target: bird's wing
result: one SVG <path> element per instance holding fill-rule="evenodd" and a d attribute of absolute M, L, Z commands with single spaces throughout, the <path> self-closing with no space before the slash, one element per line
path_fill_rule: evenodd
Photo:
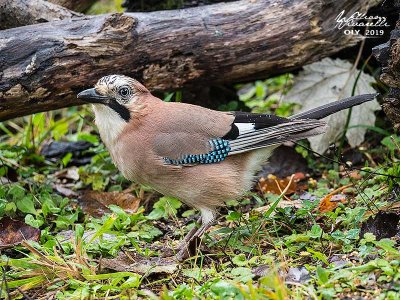
<path fill-rule="evenodd" d="M 272 145 L 281 143 L 288 140 L 293 141 L 302 139 L 323 133 L 325 132 L 326 126 L 323 122 L 319 121 L 325 117 L 345 109 L 373 100 L 378 94 L 366 94 L 343 99 L 294 115 L 287 119 L 271 115 L 256 114 L 237 112 L 233 124 L 243 129 L 239 131 L 232 127 L 232 132 L 240 132 L 230 143 L 231 148 L 230 155 L 236 154 Z"/>
<path fill-rule="evenodd" d="M 234 122 L 233 121 L 231 132 L 237 131 L 238 133 L 236 137 L 232 136 L 232 138 L 229 142 L 230 150 L 229 155 L 233 155 L 269 146 L 280 144 L 286 141 L 293 141 L 320 134 L 324 132 L 326 128 L 326 123 L 320 120 L 306 119 L 289 119 L 280 117 L 273 115 L 236 112 Z M 236 126 L 240 130 L 234 130 Z"/>
<path fill-rule="evenodd" d="M 227 113 L 215 111 L 192 105 L 171 102 L 163 113 L 162 126 L 158 132 L 155 141 L 155 148 L 157 152 L 168 164 L 181 165 L 186 165 L 214 163 L 222 161 L 229 155 L 234 155 L 245 152 L 274 145 L 278 145 L 286 141 L 294 141 L 324 133 L 327 125 L 321 119 L 336 112 L 373 100 L 377 94 L 368 94 L 348 98 L 313 109 L 293 116 L 289 118 L 284 118 L 273 115 L 241 112 Z M 165 114 L 170 117 L 168 122 Z"/>
<path fill-rule="evenodd" d="M 216 140 L 220 140 L 226 133 L 230 131 L 234 116 L 228 113 L 216 111 L 193 105 L 180 103 L 164 103 L 157 112 L 153 113 L 151 119 L 158 127 L 154 130 L 153 147 L 156 155 L 163 158 L 167 163 L 172 162 L 175 164 L 190 164 L 191 159 L 186 159 L 187 163 L 183 163 L 188 156 L 195 156 L 202 157 L 205 161 L 205 156 L 214 149 L 215 145 L 213 144 Z M 196 158 L 193 163 L 197 162 Z"/>
<path fill-rule="evenodd" d="M 296 140 L 322 133 L 325 128 L 325 122 L 316 120 L 292 120 L 271 115 L 236 112 L 236 113 L 225 113 L 185 104 L 173 105 L 169 104 L 168 111 L 169 118 L 164 118 L 157 130 L 154 140 L 154 152 L 168 164 L 179 165 L 186 165 L 216 163 L 224 160 L 227 156 L 282 143 L 282 142 Z"/>

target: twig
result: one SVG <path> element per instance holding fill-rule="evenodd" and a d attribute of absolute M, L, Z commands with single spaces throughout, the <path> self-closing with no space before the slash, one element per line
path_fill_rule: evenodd
<path fill-rule="evenodd" d="M 351 184 L 346 185 L 338 188 L 334 190 L 325 196 L 324 198 L 330 197 L 346 189 L 347 188 L 351 187 L 353 186 L 352 182 Z"/>
<path fill-rule="evenodd" d="M 280 186 L 278 181 L 275 179 L 275 182 L 278 188 L 280 193 L 282 194 L 283 193 L 283 196 L 286 200 L 290 201 L 292 200 L 285 195 L 287 193 L 285 192 L 284 194 L 283 192 Z M 291 184 L 291 183 L 290 181 L 289 184 L 289 188 Z M 293 174 L 292 176 L 294 176 Z"/>

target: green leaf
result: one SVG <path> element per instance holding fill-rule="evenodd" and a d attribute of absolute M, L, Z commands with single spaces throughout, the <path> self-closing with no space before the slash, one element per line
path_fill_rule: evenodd
<path fill-rule="evenodd" d="M 37 213 L 36 209 L 35 209 L 33 200 L 31 199 L 34 198 L 30 195 L 28 196 L 26 196 L 21 199 L 16 201 L 16 205 L 19 210 L 24 213 L 36 215 Z"/>
<path fill-rule="evenodd" d="M 77 211 L 73 213 L 66 213 L 62 215 L 59 215 L 55 221 L 53 222 L 55 222 L 58 229 L 66 229 L 70 226 L 74 224 L 78 219 L 78 211 Z"/>
<path fill-rule="evenodd" d="M 256 92 L 256 88 L 255 87 L 250 85 L 246 85 L 246 86 L 238 91 L 238 95 L 240 100 L 243 101 L 248 101 L 254 96 Z"/>
<path fill-rule="evenodd" d="M 71 154 L 73 153 L 67 153 L 62 159 L 63 166 L 66 166 L 71 159 L 73 155 Z"/>
<path fill-rule="evenodd" d="M 6 188 L 4 186 L 0 185 L 0 199 L 2 198 L 4 199 L 6 195 Z"/>
<path fill-rule="evenodd" d="M 131 272 L 118 272 L 114 273 L 110 273 L 93 275 L 89 274 L 87 275 L 82 275 L 88 280 L 105 280 L 118 278 L 131 277 L 135 277 L 138 281 L 141 277 L 141 276 L 135 273 Z"/>
<path fill-rule="evenodd" d="M 329 278 L 328 277 L 328 273 L 325 269 L 320 266 L 317 266 L 316 271 L 317 276 L 320 282 L 324 284 L 328 282 Z"/>
<path fill-rule="evenodd" d="M 8 167 L 4 165 L 2 166 L 0 166 L 0 177 L 4 177 L 7 173 L 8 171 Z"/>
<path fill-rule="evenodd" d="M 4 215 L 6 213 L 6 209 L 7 203 L 5 200 L 0 200 L 0 217 Z"/>
<path fill-rule="evenodd" d="M 239 201 L 235 200 L 228 200 L 227 202 L 226 200 L 226 205 L 230 207 L 234 207 L 239 205 L 240 204 Z"/>
<path fill-rule="evenodd" d="M 256 96 L 257 98 L 264 99 L 266 95 L 266 92 L 267 88 L 264 82 L 260 81 L 256 81 L 255 85 L 256 87 Z"/>
<path fill-rule="evenodd" d="M 186 218 L 187 217 L 194 215 L 195 215 L 196 211 L 194 210 L 186 210 L 186 211 L 182 213 L 182 217 Z"/>
<path fill-rule="evenodd" d="M 80 224 L 76 224 L 75 227 L 75 244 L 78 244 L 78 240 L 81 240 L 83 236 L 84 232 L 84 227 Z"/>
<path fill-rule="evenodd" d="M 86 141 L 96 145 L 99 143 L 99 140 L 97 136 L 95 135 L 84 132 L 80 132 L 79 134 L 78 132 L 77 139 L 79 140 Z"/>
<path fill-rule="evenodd" d="M 309 236 L 312 238 L 318 239 L 322 237 L 323 232 L 322 228 L 318 225 L 313 225 L 311 229 L 311 231 L 309 231 Z"/>
<path fill-rule="evenodd" d="M 273 203 L 264 215 L 265 218 L 269 218 L 272 213 L 275 209 L 283 197 L 284 195 L 282 192 L 282 194 L 278 196 L 278 197 Z"/>
<path fill-rule="evenodd" d="M 11 194 L 13 200 L 17 200 L 23 198 L 25 195 L 25 191 L 23 187 L 17 184 L 13 184 L 9 190 L 9 194 Z"/>
<path fill-rule="evenodd" d="M 392 240 L 387 238 L 385 238 L 374 242 L 377 247 L 381 248 L 387 252 L 388 253 L 396 254 L 400 256 L 400 251 L 395 248 L 395 241 Z"/>
<path fill-rule="evenodd" d="M 51 133 L 55 141 L 62 139 L 60 138 L 64 137 L 68 132 L 68 127 L 69 123 L 62 120 L 61 120 L 51 129 Z"/>
<path fill-rule="evenodd" d="M 167 218 L 170 216 L 175 216 L 177 213 L 177 209 L 181 207 L 182 203 L 178 200 L 176 198 L 170 197 L 164 196 L 166 197 L 162 197 L 154 204 L 153 208 L 154 208 L 152 212 L 148 215 L 149 220 L 154 220 L 162 218 Z"/>
<path fill-rule="evenodd" d="M 36 219 L 30 214 L 29 214 L 25 216 L 25 223 L 35 228 L 39 228 L 44 222 L 42 220 Z"/>
<path fill-rule="evenodd" d="M 116 205 L 112 204 L 108 206 L 109 209 L 119 217 L 124 219 L 129 217 L 129 216 L 123 209 Z"/>
<path fill-rule="evenodd" d="M 232 262 L 238 266 L 244 266 L 248 265 L 248 261 L 245 255 L 245 254 L 242 253 L 242 254 L 237 255 L 232 258 Z"/>
<path fill-rule="evenodd" d="M 240 213 L 236 211 L 231 211 L 227 217 L 225 218 L 229 221 L 236 221 L 240 220 L 241 217 L 241 213 Z"/>
<path fill-rule="evenodd" d="M 9 202 L 6 204 L 5 211 L 7 214 L 14 213 L 17 211 L 17 208 L 15 203 L 13 202 Z"/>
<path fill-rule="evenodd" d="M 383 139 L 382 138 L 381 144 L 385 146 L 391 151 L 393 151 L 397 149 L 397 145 L 399 145 L 400 143 L 400 137 L 395 135 L 391 135 L 393 136 L 388 136 Z"/>
<path fill-rule="evenodd" d="M 9 281 L 7 281 L 7 284 L 8 288 L 15 288 L 20 287 L 24 285 L 25 288 L 31 288 L 39 285 L 47 281 L 49 279 L 45 276 L 39 275 L 41 276 L 36 276 L 24 279 Z"/>
<path fill-rule="evenodd" d="M 240 290 L 232 283 L 226 281 L 220 280 L 211 285 L 210 290 L 214 293 L 220 297 L 216 299 L 234 299 L 237 297 L 234 297 L 240 295 Z M 243 297 L 239 298 L 237 299 L 243 299 Z"/>
<path fill-rule="evenodd" d="M 45 217 L 47 217 L 49 213 L 59 213 L 61 209 L 55 206 L 55 205 L 52 199 L 50 198 L 48 198 L 44 200 L 42 204 L 42 212 Z"/>
<path fill-rule="evenodd" d="M 168 93 L 164 98 L 164 102 L 171 102 L 171 100 L 174 95 L 173 91 L 172 93 Z"/>
<path fill-rule="evenodd" d="M 359 239 L 359 235 L 360 229 L 356 228 L 352 229 L 351 229 L 346 232 L 346 238 L 354 240 L 358 240 Z"/>
<path fill-rule="evenodd" d="M 116 217 L 115 215 L 111 215 L 97 231 L 92 237 L 89 241 L 88 244 L 90 244 L 96 239 L 105 233 L 110 229 L 111 229 L 116 219 Z"/>
<path fill-rule="evenodd" d="M 161 219 L 164 215 L 165 214 L 164 210 L 160 209 L 155 209 L 150 212 L 150 213 L 148 216 L 147 215 L 148 219 L 152 220 L 156 220 Z"/>
<path fill-rule="evenodd" d="M 236 277 L 235 279 L 244 283 L 248 282 L 255 276 L 252 272 L 251 269 L 243 267 L 236 267 L 238 268 L 234 268 L 231 270 L 231 274 Z"/>
<path fill-rule="evenodd" d="M 325 254 L 322 253 L 318 251 L 314 250 L 310 248 L 306 248 L 308 252 L 312 254 L 313 257 L 323 262 L 327 265 L 329 265 L 329 262 Z"/>
<path fill-rule="evenodd" d="M 144 223 L 139 226 L 136 227 L 130 232 L 126 235 L 130 238 L 135 238 L 147 241 L 149 242 L 153 240 L 154 238 L 163 234 L 164 233 L 154 226 L 149 224 Z"/>

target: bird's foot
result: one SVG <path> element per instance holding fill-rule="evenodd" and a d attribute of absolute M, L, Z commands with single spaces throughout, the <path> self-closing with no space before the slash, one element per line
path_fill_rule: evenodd
<path fill-rule="evenodd" d="M 187 248 L 183 248 L 181 249 L 176 253 L 175 257 L 178 262 L 182 262 L 190 257 L 191 257 L 191 256 Z"/>
<path fill-rule="evenodd" d="M 175 258 L 176 256 L 177 261 L 181 262 L 195 255 L 196 255 L 198 247 L 199 247 L 201 240 L 202 239 L 196 236 L 193 236 L 188 242 L 181 245 L 176 253 Z"/>
<path fill-rule="evenodd" d="M 194 236 L 188 241 L 182 241 L 177 248 L 171 248 L 163 247 L 159 256 L 161 258 L 170 258 L 175 256 L 176 260 L 181 262 L 188 258 L 189 258 L 195 255 L 197 251 L 197 249 L 200 244 L 201 239 L 195 236 Z"/>
<path fill-rule="evenodd" d="M 162 247 L 160 250 L 161 252 L 159 256 L 159 257 L 164 258 L 170 257 L 174 256 L 178 251 L 179 253 L 179 249 L 177 249 L 166 247 Z"/>

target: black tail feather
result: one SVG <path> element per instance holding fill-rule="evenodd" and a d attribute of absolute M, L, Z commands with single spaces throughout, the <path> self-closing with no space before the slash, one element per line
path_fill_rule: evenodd
<path fill-rule="evenodd" d="M 290 119 L 321 119 L 326 117 L 332 114 L 361 104 L 365 102 L 371 101 L 380 94 L 377 93 L 375 94 L 365 94 L 351 97 L 340 100 L 330 103 L 324 105 L 307 111 L 296 114 L 290 117 Z"/>

